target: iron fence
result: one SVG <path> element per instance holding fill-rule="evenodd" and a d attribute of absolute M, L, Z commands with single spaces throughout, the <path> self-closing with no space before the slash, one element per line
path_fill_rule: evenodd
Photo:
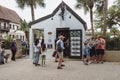
<path fill-rule="evenodd" d="M 118 38 L 113 38 L 115 39 L 110 39 L 106 41 L 106 49 L 109 50 L 120 50 L 120 39 Z"/>

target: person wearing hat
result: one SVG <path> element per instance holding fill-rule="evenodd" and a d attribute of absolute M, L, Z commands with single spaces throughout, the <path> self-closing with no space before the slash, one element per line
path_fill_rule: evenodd
<path fill-rule="evenodd" d="M 56 44 L 57 53 L 59 57 L 59 60 L 57 69 L 61 69 L 63 68 L 61 67 L 66 65 L 62 64 L 63 58 L 63 54 L 64 44 L 63 39 L 64 41 L 64 36 L 60 35 L 62 36 L 59 36 L 59 39 Z M 59 47 L 61 47 L 61 51 L 59 51 Z"/>

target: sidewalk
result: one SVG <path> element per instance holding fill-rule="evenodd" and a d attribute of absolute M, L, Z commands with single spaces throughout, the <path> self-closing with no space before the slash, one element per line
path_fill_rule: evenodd
<path fill-rule="evenodd" d="M 6 64 L 2 65 L 0 65 L 0 80 L 119 80 L 120 78 L 120 63 L 118 62 L 119 63 L 106 62 L 103 64 L 91 64 L 87 66 L 85 65 L 83 65 L 82 61 L 73 61 L 67 60 L 63 63 L 66 65 L 62 70 L 58 70 L 57 67 L 57 63 L 54 62 L 54 60 L 47 60 L 46 63 L 46 67 L 44 67 L 38 66 L 36 67 L 32 64 L 32 60 L 31 59 L 27 59 L 23 58 L 25 59 L 17 59 L 17 61 L 16 62 L 10 61 Z"/>
<path fill-rule="evenodd" d="M 64 61 L 65 66 L 62 70 L 58 70 L 57 67 L 58 63 L 55 63 L 53 58 L 49 59 L 47 59 L 46 63 L 46 67 L 38 66 L 37 67 L 32 64 L 32 60 L 27 57 L 26 58 L 18 59 L 17 58 L 16 62 L 12 61 L 9 59 L 8 63 L 4 64 L 5 65 L 0 65 L 0 80 L 120 80 L 120 62 L 106 62 L 103 64 L 96 64 L 84 65 L 82 61 L 68 60 L 68 59 Z M 11 52 L 9 50 L 5 52 L 9 52 L 7 53 Z"/>

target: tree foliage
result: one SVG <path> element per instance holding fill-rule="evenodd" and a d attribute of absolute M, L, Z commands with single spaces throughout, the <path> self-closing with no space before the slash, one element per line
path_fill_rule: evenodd
<path fill-rule="evenodd" d="M 80 9 L 83 8 L 85 14 L 88 12 L 90 12 L 91 25 L 92 33 L 93 37 L 94 35 L 94 31 L 93 18 L 93 6 L 95 9 L 96 10 L 100 13 L 102 13 L 103 9 L 103 4 L 104 0 L 77 0 L 77 3 L 75 7 Z"/>
<path fill-rule="evenodd" d="M 27 24 L 26 20 L 21 20 L 20 28 L 19 29 L 25 32 L 28 31 L 29 31 L 28 22 Z"/>
<path fill-rule="evenodd" d="M 25 21 L 27 20 L 21 20 L 20 28 L 19 29 L 25 32 L 26 39 L 29 41 L 29 27 L 27 22 Z"/>
<path fill-rule="evenodd" d="M 45 5 L 44 0 L 16 0 L 16 1 L 18 5 L 18 7 L 21 7 L 19 8 L 24 9 L 26 5 L 27 6 L 31 8 L 31 11 L 32 21 L 35 20 L 34 12 L 34 8 L 36 8 L 38 4 L 40 7 L 45 7 Z"/>
<path fill-rule="evenodd" d="M 120 27 L 120 6 L 119 8 L 120 4 L 120 0 L 116 0 L 114 3 L 114 5 L 113 5 L 108 9 L 107 22 L 107 28 L 111 28 L 110 29 L 115 25 L 119 25 Z M 103 29 L 103 15 L 102 14 L 98 14 L 100 13 L 96 11 L 95 13 L 95 17 L 96 17 L 94 20 L 95 28 L 101 28 L 101 32 Z"/>
<path fill-rule="evenodd" d="M 108 25 L 110 28 L 115 25 L 119 25 L 120 27 L 120 7 L 117 6 L 120 6 L 120 2 L 119 4 L 116 4 L 109 8 L 108 21 Z"/>
<path fill-rule="evenodd" d="M 30 7 L 30 5 L 33 5 L 35 9 L 38 4 L 40 7 L 45 7 L 45 5 L 44 0 L 16 0 L 17 4 L 18 2 L 18 7 L 20 7 L 22 9 L 26 8 L 24 7 L 26 6 Z"/>

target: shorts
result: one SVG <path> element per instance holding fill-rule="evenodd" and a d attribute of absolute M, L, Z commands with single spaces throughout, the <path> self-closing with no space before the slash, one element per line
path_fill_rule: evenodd
<path fill-rule="evenodd" d="M 96 54 L 99 55 L 104 55 L 104 49 L 96 49 Z"/>
<path fill-rule="evenodd" d="M 83 55 L 84 58 L 87 58 L 87 55 Z"/>
<path fill-rule="evenodd" d="M 90 57 L 90 53 L 85 54 L 84 52 L 83 57 L 85 58 Z"/>
<path fill-rule="evenodd" d="M 90 55 L 91 57 L 96 55 L 96 51 L 95 48 L 91 48 L 93 49 L 90 49 Z"/>
<path fill-rule="evenodd" d="M 60 59 L 63 58 L 63 52 L 57 52 L 58 55 Z"/>

